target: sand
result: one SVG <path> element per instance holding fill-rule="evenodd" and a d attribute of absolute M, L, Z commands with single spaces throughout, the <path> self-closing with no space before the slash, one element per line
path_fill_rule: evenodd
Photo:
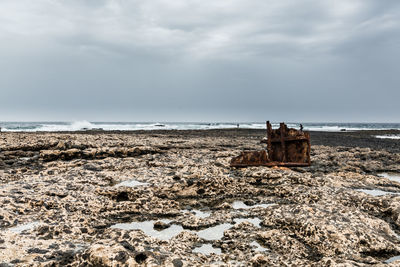
<path fill-rule="evenodd" d="M 239 154 L 240 150 L 261 149 L 260 141 L 266 131 L 238 129 L 234 130 L 121 132 L 59 133 L 0 133 L 0 260 L 1 266 L 261 266 L 387 266 L 385 262 L 390 259 L 392 266 L 398 266 L 400 251 L 400 183 L 389 176 L 400 172 L 400 140 L 378 139 L 373 136 L 389 133 L 380 131 L 367 132 L 311 133 L 312 145 L 312 166 L 305 168 L 275 168 L 257 167 L 234 169 L 229 167 L 230 158 Z"/>

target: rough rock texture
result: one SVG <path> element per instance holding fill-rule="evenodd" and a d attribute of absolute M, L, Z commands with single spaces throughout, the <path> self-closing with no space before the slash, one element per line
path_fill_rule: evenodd
<path fill-rule="evenodd" d="M 5 266 L 202 266 L 206 265 L 225 266 L 371 266 L 387 266 L 384 261 L 400 254 L 400 193 L 400 182 L 377 176 L 379 172 L 400 172 L 400 156 L 397 144 L 393 140 L 388 149 L 375 150 L 365 146 L 355 147 L 312 145 L 312 166 L 308 168 L 272 168 L 258 167 L 235 169 L 229 167 L 230 158 L 239 154 L 240 150 L 259 149 L 260 131 L 231 131 L 107 133 L 0 133 L 0 262 Z M 376 189 L 393 193 L 376 196 L 360 190 Z M 390 265 L 398 266 L 400 261 L 394 261 Z"/>

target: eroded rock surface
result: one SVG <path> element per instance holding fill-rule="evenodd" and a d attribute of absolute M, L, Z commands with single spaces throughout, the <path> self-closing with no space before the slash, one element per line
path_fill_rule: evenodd
<path fill-rule="evenodd" d="M 49 133 L 1 133 L 0 139 L 0 263 L 12 266 L 194 266 L 249 266 L 379 266 L 387 266 L 384 261 L 400 254 L 400 183 L 377 175 L 383 171 L 400 172 L 400 154 L 391 151 L 362 148 L 312 146 L 312 166 L 308 168 L 274 168 L 256 167 L 232 170 L 229 166 L 230 158 L 239 154 L 240 150 L 259 149 L 260 134 L 232 137 L 232 131 L 219 134 L 203 132 L 199 134 L 171 133 L 99 133 L 95 134 Z M 374 196 L 367 190 L 380 190 L 386 193 Z M 400 262 L 393 261 L 390 265 L 397 266 Z M 203 245 L 207 245 L 205 250 L 197 250 Z"/>

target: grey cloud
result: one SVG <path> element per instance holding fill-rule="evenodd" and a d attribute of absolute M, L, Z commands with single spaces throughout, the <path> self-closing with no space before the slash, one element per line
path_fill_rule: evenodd
<path fill-rule="evenodd" d="M 21 0 L 5 0 L 0 3 L 0 111 L 3 115 L 0 120 L 55 120 L 85 119 L 92 120 L 171 120 L 241 120 L 260 121 L 264 120 L 343 121 L 398 120 L 394 114 L 399 114 L 397 100 L 400 96 L 397 86 L 400 81 L 396 72 L 400 64 L 398 52 L 400 6 L 397 1 L 320 1 L 314 0 L 292 1 L 218 1 L 166 1 L 162 0 L 140 1 L 105 0 L 101 1 Z"/>

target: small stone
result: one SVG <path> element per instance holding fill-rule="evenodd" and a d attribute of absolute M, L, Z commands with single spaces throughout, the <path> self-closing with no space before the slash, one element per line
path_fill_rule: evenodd
<path fill-rule="evenodd" d="M 153 229 L 154 228 L 156 230 L 161 230 L 166 229 L 170 227 L 170 224 L 165 223 L 161 221 L 157 221 L 155 222 L 154 223 Z"/>
<path fill-rule="evenodd" d="M 144 252 L 139 252 L 141 253 L 136 254 L 135 259 L 136 262 L 140 264 L 145 262 L 148 257 Z"/>
<path fill-rule="evenodd" d="M 121 262 L 125 262 L 127 260 L 128 256 L 126 252 L 124 251 L 119 251 L 117 255 L 115 256 L 114 260 Z"/>
<path fill-rule="evenodd" d="M 120 243 L 121 245 L 122 246 L 129 251 L 133 251 L 131 252 L 135 251 L 134 247 L 126 241 L 125 240 Z"/>
<path fill-rule="evenodd" d="M 182 267 L 183 265 L 183 263 L 181 259 L 173 259 L 172 264 L 173 262 L 174 267 Z"/>

